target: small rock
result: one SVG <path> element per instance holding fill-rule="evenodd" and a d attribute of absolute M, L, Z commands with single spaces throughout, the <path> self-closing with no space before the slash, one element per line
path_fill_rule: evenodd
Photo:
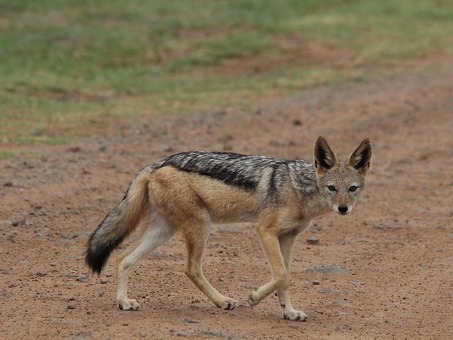
<path fill-rule="evenodd" d="M 5 187 L 12 187 L 13 185 L 14 184 L 10 181 L 9 181 L 5 183 L 4 186 Z"/>
<path fill-rule="evenodd" d="M 83 282 L 85 280 L 86 276 L 87 275 L 78 275 L 75 277 L 76 281 L 81 282 Z"/>
<path fill-rule="evenodd" d="M 199 323 L 196 321 L 188 319 L 184 319 L 184 323 Z"/>
<path fill-rule="evenodd" d="M 313 232 L 320 232 L 322 230 L 322 226 L 316 223 L 314 223 L 310 225 L 309 230 Z"/>
<path fill-rule="evenodd" d="M 318 245 L 320 241 L 317 237 L 313 236 L 311 236 L 307 238 L 306 242 L 309 244 L 314 245 Z"/>
<path fill-rule="evenodd" d="M 103 279 L 101 279 L 100 282 L 102 284 L 106 284 L 109 282 L 107 280 Z"/>
<path fill-rule="evenodd" d="M 316 280 L 313 280 L 312 283 L 314 285 L 320 285 L 320 281 Z"/>
<path fill-rule="evenodd" d="M 24 219 L 20 219 L 22 220 L 16 220 L 12 221 L 12 226 L 14 227 L 18 226 L 22 226 L 26 225 L 26 220 Z"/>
<path fill-rule="evenodd" d="M 75 304 L 73 304 L 71 303 L 67 305 L 67 309 L 76 309 L 76 308 Z"/>

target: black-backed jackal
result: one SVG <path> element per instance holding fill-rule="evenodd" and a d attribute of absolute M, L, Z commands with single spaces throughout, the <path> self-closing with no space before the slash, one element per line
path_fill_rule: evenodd
<path fill-rule="evenodd" d="M 219 293 L 206 279 L 202 271 L 201 260 L 212 222 L 256 222 L 259 238 L 272 270 L 272 280 L 251 293 L 247 303 L 253 307 L 271 293 L 276 291 L 284 319 L 305 321 L 308 315 L 292 308 L 288 292 L 291 256 L 296 236 L 307 227 L 313 218 L 332 210 L 343 215 L 349 213 L 355 205 L 365 185 L 365 178 L 370 165 L 372 153 L 371 140 L 365 139 L 345 161 L 339 161 L 325 139 L 319 136 L 314 147 L 314 165 L 304 160 L 280 160 L 258 156 L 249 156 L 231 153 L 195 152 L 180 153 L 146 167 L 139 172 L 130 185 L 124 198 L 105 218 L 89 238 L 85 261 L 94 272 L 100 273 L 112 251 L 144 220 L 141 237 L 119 256 L 117 271 L 117 301 L 121 310 L 137 310 L 140 306 L 136 300 L 127 297 L 128 272 L 140 258 L 168 240 L 178 230 L 183 233 L 187 246 L 187 263 L 185 273 L 206 296 L 218 307 L 231 310 L 237 306 L 236 301 Z"/>

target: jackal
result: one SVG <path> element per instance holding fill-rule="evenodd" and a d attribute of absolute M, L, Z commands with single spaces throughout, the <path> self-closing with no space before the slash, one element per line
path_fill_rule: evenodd
<path fill-rule="evenodd" d="M 288 292 L 291 256 L 296 236 L 309 225 L 313 218 L 332 210 L 342 215 L 348 214 L 354 207 L 365 185 L 365 178 L 371 162 L 372 148 L 370 139 L 364 139 L 346 161 L 339 161 L 325 139 L 319 136 L 314 146 L 314 165 L 304 160 L 281 160 L 260 156 L 252 156 L 221 152 L 183 152 L 147 166 L 140 171 L 131 183 L 122 201 L 108 214 L 89 238 L 86 254 L 86 262 L 94 272 L 100 273 L 112 251 L 141 223 L 141 237 L 119 256 L 117 270 L 117 301 L 121 310 L 136 310 L 141 307 L 136 300 L 127 298 L 128 274 L 131 268 L 140 258 L 168 240 L 179 230 L 183 233 L 187 247 L 187 261 L 185 273 L 202 292 L 218 307 L 228 310 L 234 309 L 237 305 L 236 301 L 219 293 L 206 279 L 202 270 L 201 260 L 212 222 L 257 222 L 257 233 L 272 270 L 272 279 L 251 293 L 247 303 L 253 307 L 271 293 L 276 291 L 284 319 L 305 321 L 308 317 L 304 312 L 293 309 Z"/>

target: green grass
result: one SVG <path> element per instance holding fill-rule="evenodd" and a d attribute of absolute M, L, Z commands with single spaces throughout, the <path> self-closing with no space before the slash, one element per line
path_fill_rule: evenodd
<path fill-rule="evenodd" d="M 73 136 L 96 133 L 133 117 L 164 113 L 189 113 L 206 110 L 246 107 L 260 96 L 270 93 L 287 93 L 304 87 L 340 82 L 350 79 L 363 79 L 387 72 L 384 65 L 422 58 L 427 55 L 451 55 L 453 51 L 453 7 L 447 0 L 370 0 L 282 0 L 278 1 L 244 0 L 215 1 L 209 0 L 132 0 L 128 1 L 30 0 L 0 0 L 0 142 L 27 143 L 64 143 Z M 304 44 L 333 55 L 325 58 L 305 54 Z M 288 48 L 287 41 L 294 43 Z"/>
<path fill-rule="evenodd" d="M 6 150 L 0 149 L 0 160 L 14 159 L 18 158 L 17 157 L 16 153 Z"/>

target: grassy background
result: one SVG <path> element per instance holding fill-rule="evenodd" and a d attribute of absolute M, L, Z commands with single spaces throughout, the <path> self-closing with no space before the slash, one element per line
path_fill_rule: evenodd
<path fill-rule="evenodd" d="M 453 7 L 448 0 L 303 0 L 281 0 L 277 1 L 247 0 L 214 1 L 210 0 L 111 0 L 107 1 L 57 0 L 0 0 L 0 143 L 64 143 L 75 136 L 106 132 L 137 117 L 159 114 L 188 114 L 200 111 L 248 108 L 260 96 L 285 94 L 306 87 L 385 75 L 414 60 L 453 55 Z"/>

